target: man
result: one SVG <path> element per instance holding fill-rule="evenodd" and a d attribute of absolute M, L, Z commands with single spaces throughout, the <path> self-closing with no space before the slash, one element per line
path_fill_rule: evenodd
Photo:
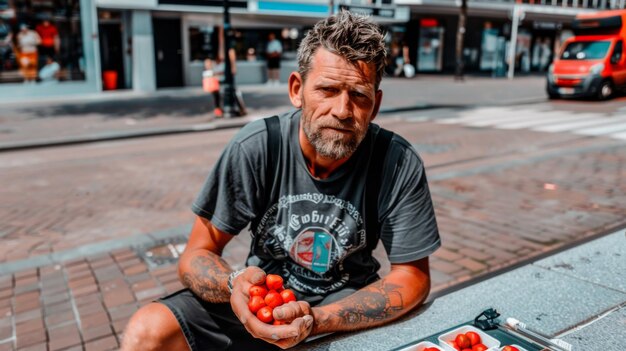
<path fill-rule="evenodd" d="M 280 41 L 276 37 L 275 33 L 270 33 L 268 37 L 268 42 L 266 52 L 267 57 L 268 77 L 268 85 L 278 85 L 280 82 L 280 66 L 282 51 L 282 45 Z"/>
<path fill-rule="evenodd" d="M 262 350 L 291 347 L 314 335 L 374 327 L 396 319 L 424 301 L 430 289 L 428 256 L 441 245 L 421 159 L 406 140 L 394 134 L 382 163 L 372 165 L 375 139 L 386 132 L 371 123 L 378 111 L 383 97 L 379 87 L 386 56 L 383 33 L 365 17 L 342 12 L 317 24 L 302 42 L 298 52 L 299 71 L 289 77 L 289 97 L 298 110 L 280 116 L 281 142 L 275 165 L 268 162 L 268 131 L 263 120 L 250 123 L 231 141 L 215 166 L 193 208 L 198 217 L 179 265 L 180 277 L 187 289 L 144 307 L 133 316 L 125 333 L 122 350 Z M 290 324 L 276 326 L 262 323 L 248 309 L 248 291 L 251 285 L 264 281 L 266 273 L 280 274 L 290 288 L 296 291 L 299 300 L 274 309 L 273 318 Z M 220 256 L 225 245 L 252 221 L 252 246 L 245 270 L 233 272 Z M 391 271 L 381 280 L 376 273 L 379 265 L 370 253 L 378 240 L 367 242 L 372 233 L 372 220 L 380 223 L 380 236 L 391 263 Z M 383 169 L 381 188 L 365 192 L 371 169 Z M 374 200 L 378 211 L 368 219 L 366 215 Z"/>

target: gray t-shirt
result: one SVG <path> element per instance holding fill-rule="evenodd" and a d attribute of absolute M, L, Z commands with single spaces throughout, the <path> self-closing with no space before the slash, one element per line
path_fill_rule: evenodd
<path fill-rule="evenodd" d="M 263 120 L 254 121 L 245 126 L 229 143 L 212 171 L 192 208 L 195 213 L 211 221 L 218 229 L 231 234 L 237 234 L 252 222 L 252 245 L 247 264 L 259 266 L 267 272 L 283 275 L 288 286 L 306 295 L 324 295 L 348 286 L 359 288 L 377 279 L 378 263 L 366 248 L 366 229 L 364 195 L 367 171 L 373 147 L 372 139 L 381 128 L 371 123 L 366 137 L 350 160 L 343 164 L 327 179 L 315 179 L 309 172 L 299 144 L 298 135 L 301 111 L 297 110 L 280 116 L 282 140 L 274 180 L 267 180 L 267 130 Z M 440 239 L 422 161 L 417 153 L 405 139 L 394 134 L 385 161 L 378 205 L 381 228 L 380 238 L 392 263 L 405 263 L 428 256 L 440 246 Z"/>

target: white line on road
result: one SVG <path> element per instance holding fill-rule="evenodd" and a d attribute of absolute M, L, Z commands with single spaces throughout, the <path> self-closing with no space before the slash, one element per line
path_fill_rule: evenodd
<path fill-rule="evenodd" d="M 591 118 L 598 118 L 598 114 L 574 114 L 559 112 L 553 112 L 549 113 L 539 114 L 531 117 L 527 120 L 509 123 L 498 124 L 494 127 L 505 129 L 512 129 L 527 128 L 541 126 L 563 121 L 568 122 L 573 122 L 585 120 L 589 120 Z"/>
<path fill-rule="evenodd" d="M 532 128 L 531 129 L 538 131 L 550 132 L 554 132 L 571 131 L 576 129 L 580 129 L 586 127 L 590 127 L 602 125 L 619 121 L 626 120 L 626 116 L 617 118 L 611 117 L 607 117 L 600 119 L 583 121 L 568 123 Z"/>

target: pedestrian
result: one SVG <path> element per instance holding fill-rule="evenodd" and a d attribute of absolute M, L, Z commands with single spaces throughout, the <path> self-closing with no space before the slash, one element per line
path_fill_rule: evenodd
<path fill-rule="evenodd" d="M 268 85 L 278 85 L 280 82 L 280 67 L 282 52 L 282 46 L 281 42 L 277 39 L 275 33 L 271 32 L 268 36 L 268 42 L 266 52 L 267 57 L 268 77 Z"/>
<path fill-rule="evenodd" d="M 224 87 L 225 79 L 225 63 L 223 57 L 218 55 L 215 61 L 209 59 L 205 60 L 205 69 L 203 72 L 203 89 L 212 94 L 214 103 L 214 115 L 217 119 L 223 117 L 223 105 L 224 100 L 221 93 L 221 88 Z M 247 114 L 246 108 L 241 91 L 236 90 L 233 98 L 236 105 L 236 114 L 239 116 L 243 116 Z M 237 73 L 236 58 L 235 50 L 231 48 L 229 51 L 229 55 L 233 80 Z"/>
<path fill-rule="evenodd" d="M 39 78 L 41 82 L 45 84 L 56 83 L 59 81 L 59 76 L 61 68 L 59 64 L 55 61 L 53 57 L 47 54 L 46 58 L 46 62 L 39 72 Z"/>
<path fill-rule="evenodd" d="M 35 31 L 30 29 L 27 24 L 24 23 L 20 25 L 20 31 L 17 36 L 17 43 L 18 61 L 20 65 L 20 69 L 25 83 L 36 81 L 38 69 L 38 49 L 37 47 L 41 41 L 39 34 Z"/>
<path fill-rule="evenodd" d="M 192 208 L 197 217 L 185 250 L 179 261 L 179 273 L 185 289 L 143 307 L 131 319 L 125 331 L 121 350 L 268 350 L 291 347 L 314 335 L 375 327 L 399 318 L 424 301 L 430 290 L 428 258 L 441 244 L 422 161 L 409 141 L 372 123 L 380 107 L 383 93 L 379 89 L 386 58 L 384 35 L 379 27 L 366 17 L 343 11 L 317 23 L 302 41 L 298 50 L 298 71 L 291 74 L 288 82 L 289 98 L 296 109 L 276 117 L 254 121 L 242 128 L 222 153 Z M 272 317 L 285 325 L 266 325 L 250 312 L 247 304 L 249 287 L 265 280 L 266 273 L 279 274 L 298 297 L 298 301 L 274 308 Z M 252 242 L 245 269 L 234 272 L 221 257 L 222 250 L 247 224 L 251 224 Z M 380 265 L 371 254 L 379 240 L 384 244 L 391 266 L 390 272 L 381 278 L 376 274 Z"/>
<path fill-rule="evenodd" d="M 36 26 L 35 30 L 40 35 L 41 41 L 39 48 L 39 54 L 45 58 L 49 56 L 52 57 L 56 57 L 58 53 L 60 43 L 58 31 L 57 27 L 51 23 L 49 19 L 44 19 L 40 24 Z"/>
<path fill-rule="evenodd" d="M 214 107 L 213 113 L 216 118 L 220 118 L 223 117 L 223 112 L 221 103 L 220 88 L 220 80 L 218 76 L 223 75 L 223 64 L 219 65 L 220 64 L 214 63 L 212 59 L 207 58 L 204 62 L 205 69 L 202 74 L 202 85 L 204 91 L 211 94 L 213 99 Z"/>

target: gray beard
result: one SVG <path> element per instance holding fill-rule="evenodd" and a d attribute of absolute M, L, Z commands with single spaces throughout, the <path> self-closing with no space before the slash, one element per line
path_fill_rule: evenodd
<path fill-rule="evenodd" d="M 356 137 L 350 138 L 350 140 L 346 141 L 330 138 L 325 138 L 320 131 L 312 131 L 306 122 L 303 129 L 307 138 L 318 154 L 325 158 L 336 160 L 343 159 L 352 155 L 356 150 L 360 142 L 356 140 Z"/>

